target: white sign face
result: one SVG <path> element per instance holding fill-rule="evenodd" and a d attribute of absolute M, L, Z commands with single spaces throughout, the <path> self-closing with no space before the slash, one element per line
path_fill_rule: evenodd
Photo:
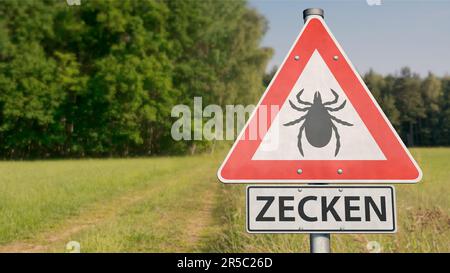
<path fill-rule="evenodd" d="M 247 232 L 252 233 L 396 233 L 396 226 L 395 192 L 393 186 L 248 186 L 247 191 Z"/>

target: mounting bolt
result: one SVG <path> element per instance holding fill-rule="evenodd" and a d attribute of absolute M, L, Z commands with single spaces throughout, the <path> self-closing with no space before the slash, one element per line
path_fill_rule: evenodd
<path fill-rule="evenodd" d="M 302 169 L 298 169 L 297 172 L 298 174 L 302 174 L 303 170 L 302 172 Z"/>
<path fill-rule="evenodd" d="M 337 172 L 338 174 L 342 174 L 343 172 L 343 170 L 342 169 L 338 169 Z"/>
<path fill-rule="evenodd" d="M 337 61 L 339 58 L 336 54 L 333 58 L 333 60 Z"/>
<path fill-rule="evenodd" d="M 297 54 L 294 58 L 297 62 L 300 58 Z"/>
<path fill-rule="evenodd" d="M 300 188 L 298 188 L 298 192 L 302 192 L 302 189 Z"/>
<path fill-rule="evenodd" d="M 339 188 L 339 192 L 343 192 L 343 189 L 341 188 Z"/>

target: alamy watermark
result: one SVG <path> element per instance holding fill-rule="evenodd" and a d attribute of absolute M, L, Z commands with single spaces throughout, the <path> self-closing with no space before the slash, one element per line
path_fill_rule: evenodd
<path fill-rule="evenodd" d="M 81 4 L 81 0 L 66 0 L 66 3 L 70 6 L 80 6 Z"/>
<path fill-rule="evenodd" d="M 267 106 L 262 104 L 255 113 L 255 105 L 226 105 L 224 110 L 218 105 L 212 104 L 204 107 L 202 97 L 194 97 L 193 104 L 193 108 L 183 104 L 177 105 L 172 108 L 171 115 L 174 118 L 178 118 L 173 124 L 171 130 L 171 135 L 173 139 L 177 141 L 184 140 L 234 140 L 236 136 L 243 128 L 247 120 L 252 114 L 255 115 L 249 125 L 248 133 L 242 136 L 243 139 L 254 140 L 260 139 L 265 136 L 268 129 L 269 124 L 279 111 L 279 106 L 275 105 Z"/>
<path fill-rule="evenodd" d="M 382 249 L 381 244 L 377 241 L 369 241 L 366 245 L 368 252 L 373 253 L 381 253 Z"/>
<path fill-rule="evenodd" d="M 378 6 L 382 5 L 382 0 L 366 0 L 367 4 L 370 6 Z"/>
<path fill-rule="evenodd" d="M 66 252 L 69 253 L 80 253 L 81 251 L 81 244 L 79 242 L 75 241 L 69 241 L 66 245 Z"/>

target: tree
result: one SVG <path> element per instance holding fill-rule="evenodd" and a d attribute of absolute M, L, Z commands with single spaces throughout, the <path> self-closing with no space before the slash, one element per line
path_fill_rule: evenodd
<path fill-rule="evenodd" d="M 438 134 L 439 130 L 437 130 L 439 123 L 439 117 L 440 105 L 439 103 L 442 99 L 443 94 L 442 89 L 442 81 L 430 72 L 427 76 L 422 83 L 421 90 L 422 99 L 424 104 L 426 113 L 426 117 L 422 117 L 419 121 L 420 139 L 420 144 L 425 145 L 431 145 L 438 140 Z"/>
<path fill-rule="evenodd" d="M 439 125 L 433 129 L 437 131 L 437 142 L 432 144 L 437 145 L 446 145 L 446 146 L 450 145 L 450 76 L 447 76 L 442 79 L 442 97 L 439 104 L 440 111 L 439 112 Z"/>
<path fill-rule="evenodd" d="M 393 88 L 393 93 L 396 98 L 396 106 L 398 109 L 402 109 L 402 115 L 400 116 L 401 128 L 401 136 L 406 139 L 409 146 L 414 146 L 414 140 L 417 138 L 415 128 L 418 119 L 426 117 L 425 107 L 421 95 L 421 82 L 420 78 L 417 74 L 413 74 L 407 66 L 401 69 L 400 76 L 396 78 Z"/>
<path fill-rule="evenodd" d="M 211 145 L 205 141 L 182 143 L 174 141 L 170 136 L 171 119 L 170 114 L 172 106 L 180 103 L 191 104 L 194 96 L 201 96 L 205 104 L 252 103 L 261 91 L 265 66 L 270 56 L 270 50 L 258 46 L 267 26 L 264 18 L 248 7 L 244 1 L 161 1 L 143 0 L 103 1 L 99 0 L 85 1 L 80 7 L 68 6 L 64 1 L 48 0 L 43 1 L 33 0 L 23 2 L 5 0 L 0 7 L 0 154 L 6 157 L 76 156 L 141 155 L 185 152 L 198 144 L 204 150 Z"/>
<path fill-rule="evenodd" d="M 393 87 L 395 80 L 392 76 L 383 77 L 382 75 L 378 74 L 371 69 L 364 77 L 364 81 L 380 106 L 388 118 L 395 128 L 399 129 L 400 121 L 400 115 L 399 111 L 396 106 L 396 102 L 395 98 L 393 94 Z"/>
<path fill-rule="evenodd" d="M 203 104 L 217 104 L 221 106 L 238 103 L 245 104 L 254 103 L 264 88 L 261 84 L 267 62 L 272 54 L 271 50 L 258 47 L 266 29 L 266 21 L 253 10 L 248 9 L 244 1 L 171 1 L 167 3 L 172 12 L 169 21 L 169 33 L 177 35 L 170 38 L 174 41 L 174 47 L 180 48 L 187 54 L 177 55 L 174 82 L 174 87 L 182 91 L 179 100 L 191 104 L 194 96 L 202 96 Z M 191 151 L 208 148 L 211 142 L 201 141 L 192 141 L 188 144 Z"/>

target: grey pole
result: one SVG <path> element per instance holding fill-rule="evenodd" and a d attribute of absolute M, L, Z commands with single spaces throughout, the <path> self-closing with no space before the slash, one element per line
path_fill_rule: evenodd
<path fill-rule="evenodd" d="M 310 234 L 310 252 L 313 253 L 330 253 L 330 234 L 323 233 L 319 234 Z"/>
<path fill-rule="evenodd" d="M 330 253 L 330 234 L 328 233 L 313 233 L 311 234 L 310 235 L 310 252 L 313 253 Z M 305 23 L 309 17 L 312 16 L 319 16 L 323 18 L 324 18 L 324 13 L 323 9 L 317 8 L 308 8 L 303 11 L 303 18 Z"/>
<path fill-rule="evenodd" d="M 324 10 L 319 8 L 308 8 L 303 11 L 303 18 L 305 22 L 309 16 L 315 16 L 313 15 L 319 16 L 323 18 L 324 18 Z"/>

